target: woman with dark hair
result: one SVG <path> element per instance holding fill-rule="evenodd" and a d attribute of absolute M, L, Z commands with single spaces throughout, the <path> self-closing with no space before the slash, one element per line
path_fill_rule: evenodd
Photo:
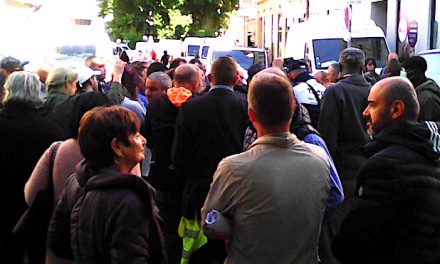
<path fill-rule="evenodd" d="M 59 257 L 72 259 L 77 263 L 166 263 L 166 257 L 163 248 L 163 241 L 158 219 L 158 211 L 155 205 L 154 196 L 154 191 L 148 183 L 138 176 L 131 174 L 132 169 L 144 160 L 144 150 L 146 139 L 139 133 L 140 122 L 134 113 L 127 109 L 117 106 L 103 108 L 96 108 L 86 113 L 81 119 L 78 139 L 80 150 L 85 160 L 78 164 L 76 173 L 68 178 L 64 192 L 51 220 L 48 235 L 48 244 L 52 251 Z"/>
<path fill-rule="evenodd" d="M 17 241 L 16 237 L 11 235 L 13 228 L 27 208 L 23 194 L 23 188 L 39 158 L 52 142 L 59 140 L 64 137 L 62 129 L 54 122 L 48 118 L 41 116 L 37 108 L 42 104 L 39 96 L 41 84 L 37 76 L 27 72 L 19 71 L 11 74 L 5 84 L 6 96 L 4 107 L 0 113 L 0 158 L 2 166 L 2 171 L 0 175 L 0 216 L 2 223 L 0 227 L 0 263 L 23 263 L 24 249 L 28 249 L 36 241 Z M 31 263 L 44 263 L 44 256 L 34 251 L 28 250 L 28 258 Z"/>
<path fill-rule="evenodd" d="M 375 70 L 377 65 L 376 66 L 376 62 L 374 58 L 368 57 L 365 61 L 365 71 L 364 75 L 365 79 L 373 85 L 381 79 L 381 75 L 377 74 Z"/>

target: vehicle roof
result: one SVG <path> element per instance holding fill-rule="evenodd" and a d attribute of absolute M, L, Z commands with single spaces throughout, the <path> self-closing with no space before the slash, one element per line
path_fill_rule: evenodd
<path fill-rule="evenodd" d="M 248 47 L 217 47 L 213 46 L 212 49 L 214 51 L 226 51 L 239 50 L 254 51 L 258 51 L 262 52 L 266 51 L 263 49 Z"/>
<path fill-rule="evenodd" d="M 432 54 L 436 54 L 440 53 L 440 49 L 432 49 L 430 50 L 426 50 L 418 52 L 417 55 L 425 55 Z"/>

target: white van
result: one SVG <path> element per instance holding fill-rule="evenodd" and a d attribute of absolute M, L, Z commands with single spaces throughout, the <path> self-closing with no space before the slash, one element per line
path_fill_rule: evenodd
<path fill-rule="evenodd" d="M 288 32 L 285 49 L 285 58 L 306 59 L 310 62 L 312 72 L 328 69 L 329 65 L 338 61 L 340 52 L 348 46 L 348 42 L 351 38 L 351 46 L 361 49 L 365 52 L 366 57 L 373 57 L 376 61 L 377 67 L 377 71 L 386 66 L 389 50 L 383 31 L 370 19 L 355 21 L 352 22 L 352 31 L 351 36 L 344 23 L 337 19 L 331 17 L 327 17 L 323 19 L 314 19 L 301 23 L 292 25 Z"/>

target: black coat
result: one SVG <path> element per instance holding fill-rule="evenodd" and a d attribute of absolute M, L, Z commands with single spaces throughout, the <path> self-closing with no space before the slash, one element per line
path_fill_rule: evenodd
<path fill-rule="evenodd" d="M 419 103 L 420 103 L 420 110 L 419 121 L 440 121 L 440 89 L 438 85 L 432 80 L 428 79 L 427 81 L 423 83 L 416 87 L 416 91 Z"/>
<path fill-rule="evenodd" d="M 321 109 L 318 130 L 325 141 L 333 159 L 343 184 L 348 180 L 354 180 L 358 173 L 360 167 L 365 159 L 360 149 L 368 142 L 369 138 L 366 128 L 366 121 L 363 117 L 362 114 L 368 104 L 367 100 L 371 86 L 366 81 L 362 75 L 352 75 L 340 80 L 335 84 L 329 87 L 324 94 L 321 101 Z M 353 190 L 345 190 L 347 197 L 354 196 Z"/>
<path fill-rule="evenodd" d="M 248 118 L 247 113 L 247 102 L 232 91 L 223 88 L 211 89 L 206 95 L 192 99 L 181 106 L 176 123 L 176 131 L 173 148 L 173 163 L 178 172 L 184 176 L 186 181 L 183 193 L 183 216 L 193 220 L 195 212 L 199 212 L 203 204 L 210 187 L 213 175 L 219 162 L 224 158 L 230 155 L 242 152 L 244 135 Z"/>
<path fill-rule="evenodd" d="M 0 241 L 9 235 L 16 223 L 27 207 L 25 202 L 23 190 L 26 183 L 39 159 L 46 149 L 55 141 L 64 139 L 64 135 L 62 129 L 54 122 L 48 118 L 42 117 L 36 109 L 28 104 L 13 99 L 8 101 L 3 109 L 0 113 L 0 159 L 2 166 L 2 171 L 0 175 L 0 216 L 1 222 Z"/>
<path fill-rule="evenodd" d="M 400 122 L 392 125 L 383 130 L 374 141 L 366 146 L 365 153 L 369 159 L 363 166 L 359 174 L 356 192 L 360 199 L 357 206 L 348 214 L 334 243 L 334 254 L 343 263 L 372 263 L 399 263 L 406 264 L 414 263 L 429 264 L 440 263 L 440 165 L 438 161 L 440 137 L 438 131 L 440 123 L 431 122 L 429 126 L 425 123 Z"/>
<path fill-rule="evenodd" d="M 148 179 L 152 186 L 157 189 L 163 191 L 181 191 L 183 188 L 183 180 L 177 173 L 171 165 L 171 153 L 174 137 L 176 120 L 179 108 L 174 105 L 168 98 L 167 95 L 163 95 L 157 98 L 153 98 L 148 107 L 145 124 L 146 132 L 147 146 L 152 150 L 152 162 Z"/>
<path fill-rule="evenodd" d="M 48 240 L 49 247 L 58 257 L 74 259 L 76 263 L 167 263 L 163 248 L 163 239 L 158 220 L 158 211 L 154 202 L 154 191 L 142 178 L 128 174 L 121 174 L 109 169 L 104 169 L 97 173 L 92 172 L 86 167 L 86 162 L 82 162 L 78 167 L 78 171 L 68 179 L 62 196 L 49 225 Z"/>

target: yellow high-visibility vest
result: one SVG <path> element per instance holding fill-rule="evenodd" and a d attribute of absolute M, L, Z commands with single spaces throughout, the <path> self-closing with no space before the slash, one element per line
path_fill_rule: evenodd
<path fill-rule="evenodd" d="M 179 236 L 183 238 L 183 248 L 182 253 L 181 264 L 187 264 L 189 260 L 191 253 L 194 252 L 207 243 L 207 237 L 203 233 L 200 227 L 199 223 L 197 219 L 197 212 L 194 220 L 187 219 L 183 217 L 182 218 L 179 225 L 178 232 Z"/>

